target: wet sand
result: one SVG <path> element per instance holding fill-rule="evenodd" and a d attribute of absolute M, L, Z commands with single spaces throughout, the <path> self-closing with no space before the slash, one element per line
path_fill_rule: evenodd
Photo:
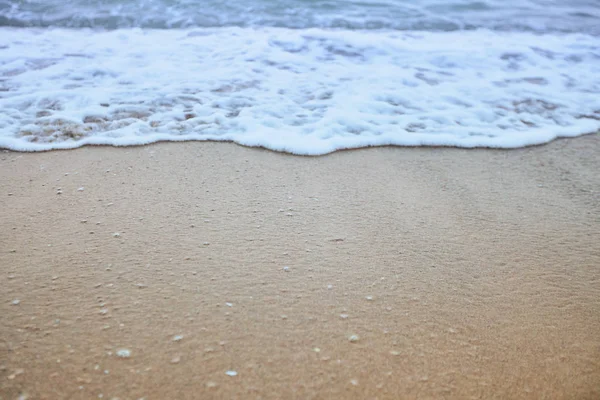
<path fill-rule="evenodd" d="M 540 146 L 510 151 L 427 148 L 376 148 L 342 152 L 315 158 L 297 157 L 225 143 L 168 143 L 132 148 L 89 147 L 71 151 L 28 154 L 0 151 L 0 399 L 431 399 L 600 399 L 600 134 Z"/>

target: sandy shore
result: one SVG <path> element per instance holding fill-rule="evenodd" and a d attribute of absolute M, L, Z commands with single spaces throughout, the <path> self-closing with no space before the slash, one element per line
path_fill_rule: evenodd
<path fill-rule="evenodd" d="M 224 143 L 169 143 L 133 148 L 101 147 L 35 154 L 0 152 L 0 400 L 9 399 L 237 399 L 599 399 L 600 394 L 600 134 L 515 151 L 379 148 L 342 152 L 318 158 L 296 157 Z"/>

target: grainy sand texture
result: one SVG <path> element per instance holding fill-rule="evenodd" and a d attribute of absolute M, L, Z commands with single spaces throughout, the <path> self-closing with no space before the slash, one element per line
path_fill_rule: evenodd
<path fill-rule="evenodd" d="M 600 395 L 600 135 L 592 135 L 532 148 L 506 151 L 435 148 L 372 148 L 312 158 L 292 156 L 225 143 L 170 143 L 128 148 L 94 147 L 34 154 L 0 152 L 0 399 L 599 399 Z"/>

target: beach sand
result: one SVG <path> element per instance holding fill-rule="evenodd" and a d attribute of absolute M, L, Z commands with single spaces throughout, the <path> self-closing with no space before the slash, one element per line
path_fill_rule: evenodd
<path fill-rule="evenodd" d="M 594 135 L 511 151 L 438 148 L 376 148 L 339 152 L 321 157 L 299 157 L 225 143 L 168 143 L 128 148 L 94 147 L 34 154 L 0 151 L 0 399 L 430 399 L 600 399 L 600 135 Z"/>

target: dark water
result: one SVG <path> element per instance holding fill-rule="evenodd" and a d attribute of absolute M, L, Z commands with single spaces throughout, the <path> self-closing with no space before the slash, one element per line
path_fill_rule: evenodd
<path fill-rule="evenodd" d="M 174 28 L 235 26 L 247 27 L 256 26 L 299 28 L 319 27 L 324 28 L 450 31 L 483 28 L 506 31 L 563 32 L 582 32 L 595 35 L 600 34 L 600 0 L 485 0 L 481 1 L 463 0 L 368 0 L 358 1 L 336 0 L 244 0 L 238 1 L 190 0 L 0 0 L 0 26 L 43 27 L 55 26 L 76 28 L 87 27 L 111 29 L 135 27 L 167 29 Z"/>

